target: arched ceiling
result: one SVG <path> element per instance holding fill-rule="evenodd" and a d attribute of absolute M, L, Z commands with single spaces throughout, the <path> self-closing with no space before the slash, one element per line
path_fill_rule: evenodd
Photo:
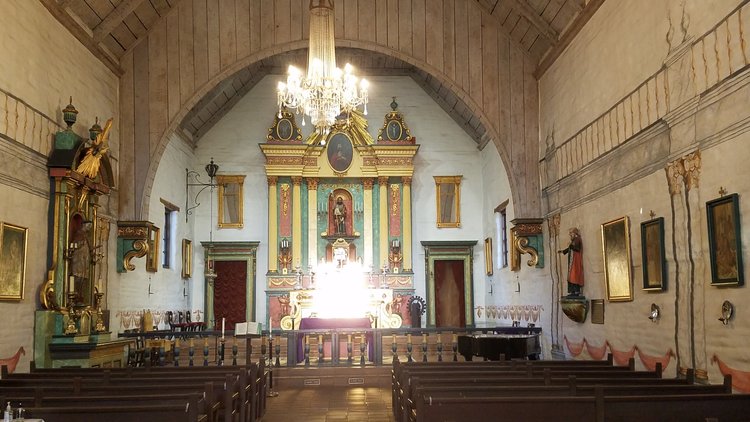
<path fill-rule="evenodd" d="M 219 1 L 215 0 L 40 0 L 55 17 L 94 54 L 116 73 L 121 74 L 120 58 L 146 36 L 153 27 L 167 16 L 183 1 Z M 540 65 L 537 70 L 538 75 L 546 70 L 598 8 L 605 0 L 454 0 L 476 2 L 488 13 L 497 19 L 503 31 Z M 452 19 L 451 1 L 431 0 L 424 3 L 426 8 L 443 8 L 444 19 Z M 284 0 L 292 7 L 307 8 L 308 0 Z M 373 0 L 337 0 L 337 4 L 345 6 L 362 1 L 377 1 Z M 250 0 L 259 4 L 270 0 Z M 337 13 L 337 19 L 342 19 L 342 15 Z M 232 5 L 235 0 L 226 3 Z"/>
<path fill-rule="evenodd" d="M 298 50 L 277 55 L 253 64 L 229 77 L 204 96 L 184 119 L 180 126 L 184 135 L 195 143 L 229 110 L 266 75 L 278 75 L 278 80 L 283 81 L 287 67 L 291 64 L 301 68 L 305 68 L 307 57 L 307 50 Z M 349 48 L 337 48 L 337 62 L 340 66 L 348 62 L 356 68 L 358 76 L 402 75 L 411 77 L 418 84 L 453 118 L 480 147 L 484 146 L 489 139 L 485 136 L 487 130 L 466 104 L 449 89 L 427 73 L 399 59 L 375 52 Z"/>

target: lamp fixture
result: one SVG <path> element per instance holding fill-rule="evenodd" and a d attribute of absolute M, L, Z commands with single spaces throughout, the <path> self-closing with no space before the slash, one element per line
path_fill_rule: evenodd
<path fill-rule="evenodd" d="M 204 277 L 208 283 L 212 283 L 217 276 L 214 269 L 214 262 L 212 257 L 213 233 L 213 191 L 218 185 L 214 180 L 218 171 L 219 167 L 211 157 L 210 163 L 205 166 L 205 171 L 209 178 L 209 182 L 205 183 L 200 180 L 200 173 L 186 169 L 186 222 L 193 209 L 197 208 L 200 204 L 198 197 L 205 189 L 209 188 L 211 192 L 210 198 L 209 243 L 209 247 L 206 253 L 206 257 L 204 273 Z M 193 205 L 190 207 L 190 200 L 189 189 L 196 186 L 202 187 L 196 194 L 193 200 Z"/>
<path fill-rule="evenodd" d="M 327 135 L 337 116 L 343 113 L 350 113 L 360 105 L 364 106 L 364 114 L 367 115 L 368 83 L 364 78 L 358 84 L 358 78 L 352 73 L 353 67 L 347 63 L 343 70 L 336 67 L 334 34 L 334 11 L 333 0 L 310 0 L 310 30 L 307 69 L 307 77 L 303 76 L 301 71 L 293 66 L 289 67 L 286 83 L 279 82 L 277 92 L 280 119 L 283 108 L 295 109 L 302 114 L 302 125 L 305 126 L 305 116 L 309 117 L 317 134 Z"/>
<path fill-rule="evenodd" d="M 205 170 L 209 178 L 209 182 L 205 183 L 201 181 L 199 173 L 192 170 L 186 169 L 186 223 L 188 220 L 188 216 L 192 214 L 192 210 L 200 206 L 200 202 L 198 200 L 199 195 L 207 188 L 211 188 L 211 190 L 218 186 L 214 181 L 217 171 L 218 173 L 219 166 L 214 163 L 213 157 L 211 157 L 210 163 L 205 166 Z M 189 187 L 201 186 L 202 188 L 198 191 L 193 199 L 193 206 L 190 205 Z"/>

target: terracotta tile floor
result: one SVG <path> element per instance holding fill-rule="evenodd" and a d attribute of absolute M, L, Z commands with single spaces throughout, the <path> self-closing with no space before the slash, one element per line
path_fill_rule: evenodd
<path fill-rule="evenodd" d="M 346 421 L 353 422 L 392 422 L 391 389 L 380 387 L 320 387 L 318 388 L 292 388 L 279 390 L 279 396 L 267 399 L 267 411 L 261 422 L 287 422 L 291 421 L 320 422 Z"/>

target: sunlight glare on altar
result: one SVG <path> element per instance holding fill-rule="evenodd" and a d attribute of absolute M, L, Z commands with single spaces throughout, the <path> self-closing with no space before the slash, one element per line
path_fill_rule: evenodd
<path fill-rule="evenodd" d="M 365 283 L 367 272 L 361 264 L 357 262 L 347 263 L 340 267 L 335 262 L 320 264 L 315 270 L 315 285 L 314 302 L 311 310 L 320 318 L 359 318 L 364 317 L 371 312 L 370 305 L 370 293 L 368 287 Z"/>

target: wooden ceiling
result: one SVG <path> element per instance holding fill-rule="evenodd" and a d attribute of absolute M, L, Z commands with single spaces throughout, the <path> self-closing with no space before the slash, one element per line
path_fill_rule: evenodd
<path fill-rule="evenodd" d="M 192 0 L 40 0 L 49 11 L 85 46 L 116 74 L 121 75 L 120 58 L 141 40 L 182 1 Z M 540 77 L 571 41 L 604 0 L 457 0 L 475 2 L 498 21 L 503 31 L 538 64 L 535 76 Z M 292 62 L 304 69 L 306 57 L 303 50 L 279 55 L 254 64 L 227 79 L 204 98 L 183 122 L 182 130 L 195 141 L 264 76 L 270 73 L 281 73 Z M 412 77 L 482 146 L 485 142 L 485 131 L 476 117 L 470 115 L 465 106 L 453 94 L 424 72 L 406 63 L 388 56 L 351 49 L 341 49 L 336 51 L 340 62 L 350 62 L 358 68 L 363 75 L 404 74 Z M 430 0 L 425 3 L 427 7 L 443 7 L 443 1 Z"/>

